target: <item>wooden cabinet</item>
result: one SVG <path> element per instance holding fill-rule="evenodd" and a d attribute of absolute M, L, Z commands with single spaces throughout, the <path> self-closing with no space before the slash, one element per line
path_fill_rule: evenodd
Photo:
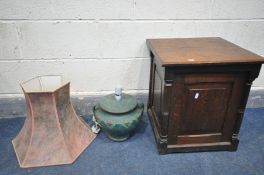
<path fill-rule="evenodd" d="M 220 38 L 189 38 L 187 39 L 148 39 L 147 43 L 150 49 L 151 59 L 151 65 L 148 107 L 148 113 L 156 139 L 158 149 L 161 154 L 176 152 L 223 150 L 236 151 L 239 142 L 238 135 L 251 85 L 254 80 L 258 75 L 264 59 L 261 57 L 240 47 Z"/>

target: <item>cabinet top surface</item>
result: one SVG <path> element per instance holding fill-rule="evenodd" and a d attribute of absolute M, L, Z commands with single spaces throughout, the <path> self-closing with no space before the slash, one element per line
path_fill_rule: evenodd
<path fill-rule="evenodd" d="M 181 65 L 191 65 L 214 64 L 218 64 L 241 63 L 264 63 L 264 58 L 260 56 L 242 48 L 236 45 L 221 38 L 210 37 L 208 38 L 174 38 L 166 39 L 147 39 L 148 46 L 152 52 L 160 61 L 162 66 Z"/>

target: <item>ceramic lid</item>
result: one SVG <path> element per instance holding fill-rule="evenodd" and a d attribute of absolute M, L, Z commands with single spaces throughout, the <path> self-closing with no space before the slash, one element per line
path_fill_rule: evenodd
<path fill-rule="evenodd" d="M 137 103 L 136 99 L 132 96 L 127 94 L 122 93 L 120 100 L 117 100 L 115 96 L 115 94 L 111 94 L 103 97 L 99 102 L 99 104 L 100 108 L 107 112 L 115 114 L 119 114 L 126 113 L 130 111 L 131 111 L 136 108 L 137 104 Z"/>

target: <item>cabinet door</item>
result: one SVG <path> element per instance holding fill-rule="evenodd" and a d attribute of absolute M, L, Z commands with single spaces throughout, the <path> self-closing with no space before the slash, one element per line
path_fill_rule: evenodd
<path fill-rule="evenodd" d="M 237 113 L 237 109 L 239 105 L 243 85 L 245 76 L 240 74 L 192 74 L 188 75 L 183 75 L 175 77 L 173 88 L 173 95 L 171 116 L 169 120 L 169 144 L 188 144 L 222 142 L 230 142 L 231 140 L 233 129 L 236 119 Z"/>

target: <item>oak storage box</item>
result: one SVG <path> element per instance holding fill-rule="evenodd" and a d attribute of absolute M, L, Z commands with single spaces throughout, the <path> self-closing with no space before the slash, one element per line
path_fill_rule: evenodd
<path fill-rule="evenodd" d="M 174 152 L 221 150 L 235 151 L 238 146 L 239 140 L 238 136 L 250 88 L 254 79 L 258 77 L 261 65 L 264 61 L 262 57 L 255 54 L 225 40 L 221 38 L 182 38 L 180 39 L 148 39 L 147 43 L 150 50 L 151 58 L 150 80 L 148 106 L 148 112 L 160 154 L 164 154 Z"/>

